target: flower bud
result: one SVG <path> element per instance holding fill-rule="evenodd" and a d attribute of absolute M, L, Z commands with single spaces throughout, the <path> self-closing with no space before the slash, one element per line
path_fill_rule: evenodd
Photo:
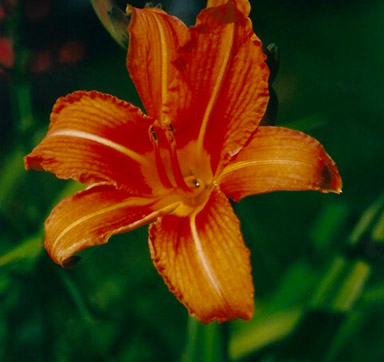
<path fill-rule="evenodd" d="M 113 4 L 113 2 L 109 0 L 91 0 L 94 9 L 99 19 L 110 34 L 114 39 L 122 48 L 127 49 L 128 45 L 128 36 L 127 27 L 129 22 L 128 18 L 123 11 Z"/>

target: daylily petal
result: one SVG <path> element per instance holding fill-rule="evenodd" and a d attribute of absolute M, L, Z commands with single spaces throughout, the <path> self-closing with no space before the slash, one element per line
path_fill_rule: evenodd
<path fill-rule="evenodd" d="M 150 222 L 163 212 L 167 211 L 166 206 L 163 211 L 158 209 L 155 199 L 148 199 L 131 196 L 123 190 L 117 190 L 109 185 L 97 185 L 67 198 L 60 202 L 53 210 L 45 223 L 45 247 L 53 260 L 60 265 L 66 266 L 74 254 L 86 248 L 96 245 L 106 243 L 111 235 L 128 231 Z"/>
<path fill-rule="evenodd" d="M 301 132 L 281 127 L 268 127 L 260 126 L 247 144 L 238 155 L 233 158 L 223 171 L 219 181 L 223 192 L 229 197 L 236 201 L 245 196 L 275 191 L 290 190 L 315 190 L 326 193 L 331 192 L 341 193 L 342 182 L 336 165 L 317 140 Z"/>
<path fill-rule="evenodd" d="M 219 161 L 234 155 L 240 150 L 251 134 L 256 128 L 264 114 L 268 101 L 268 70 L 262 50 L 261 42 L 253 32 L 251 22 L 240 9 L 244 2 L 228 1 L 225 5 L 209 8 L 202 11 L 198 17 L 196 26 L 190 28 L 191 39 L 180 51 L 181 56 L 176 62 L 180 73 L 178 82 L 173 84 L 171 91 L 170 103 L 178 106 L 169 108 L 170 118 L 173 122 L 179 148 L 192 139 L 197 141 L 197 148 L 205 148 L 211 156 L 212 169 L 214 173 Z M 194 96 L 188 97 L 188 92 Z"/>
<path fill-rule="evenodd" d="M 167 14 L 159 8 L 153 8 L 137 9 L 130 6 L 131 14 L 131 20 L 128 30 L 130 35 L 129 48 L 127 58 L 127 67 L 137 89 L 148 115 L 160 120 L 162 119 L 161 113 L 163 105 L 167 102 L 168 94 L 168 87 L 173 80 L 176 69 L 172 64 L 179 46 L 185 42 L 189 37 L 187 28 L 181 20 Z"/>
<path fill-rule="evenodd" d="M 88 185 L 99 182 L 108 182 L 135 193 L 150 194 L 152 189 L 144 182 L 141 171 L 142 167 L 147 161 L 143 154 L 150 151 L 153 147 L 148 136 L 148 129 L 153 120 L 146 116 L 137 108 L 110 95 L 97 92 L 78 91 L 58 100 L 55 105 L 51 114 L 51 122 L 49 130 L 46 136 L 42 141 L 25 159 L 26 168 L 41 169 L 54 173 L 60 178 L 72 178 Z"/>
<path fill-rule="evenodd" d="M 245 16 L 248 16 L 250 12 L 250 4 L 248 0 L 232 0 L 233 3 L 235 3 L 237 8 L 244 13 Z M 207 8 L 210 7 L 216 7 L 227 3 L 229 1 L 227 0 L 208 0 L 207 3 Z"/>
<path fill-rule="evenodd" d="M 204 323 L 216 320 L 221 322 L 238 318 L 250 319 L 253 314 L 253 287 L 249 256 L 249 250 L 245 247 L 239 227 L 239 222 L 232 209 L 226 197 L 218 190 L 214 190 L 206 205 L 198 214 L 187 217 L 179 217 L 175 215 L 164 216 L 151 226 L 149 240 L 152 259 L 158 271 L 170 289 L 175 295 L 189 310 L 191 314 Z"/>

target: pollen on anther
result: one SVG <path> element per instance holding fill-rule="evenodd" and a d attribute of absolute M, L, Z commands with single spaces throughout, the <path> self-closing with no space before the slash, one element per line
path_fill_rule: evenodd
<path fill-rule="evenodd" d="M 150 129 L 150 134 L 151 134 L 154 141 L 157 142 L 158 140 L 157 134 L 155 132 L 153 128 L 153 126 L 151 126 Z"/>

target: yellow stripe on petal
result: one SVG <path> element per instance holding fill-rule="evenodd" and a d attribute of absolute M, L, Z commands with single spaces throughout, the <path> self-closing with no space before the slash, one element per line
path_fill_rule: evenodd
<path fill-rule="evenodd" d="M 153 8 L 138 9 L 130 6 L 131 21 L 128 30 L 130 37 L 129 48 L 127 56 L 127 67 L 146 110 L 148 115 L 161 121 L 163 109 L 168 98 L 167 93 L 170 86 L 175 77 L 176 69 L 172 62 L 176 58 L 178 49 L 189 37 L 188 30 L 182 21 L 165 13 L 162 9 Z"/>
<path fill-rule="evenodd" d="M 313 190 L 324 192 L 341 193 L 342 182 L 337 168 L 334 162 L 319 142 L 313 138 L 301 132 L 281 127 L 260 126 L 252 136 L 250 141 L 230 162 L 224 169 L 219 178 L 220 187 L 226 195 L 236 201 L 248 195 L 278 191 L 296 191 Z"/>
<path fill-rule="evenodd" d="M 130 149 L 112 141 L 107 139 L 90 133 L 77 130 L 69 129 L 59 129 L 61 130 L 54 131 L 49 134 L 50 137 L 56 137 L 60 136 L 81 138 L 83 139 L 92 141 L 111 148 L 118 152 L 119 152 L 129 157 L 137 162 L 144 164 L 147 162 L 146 158 Z"/>
<path fill-rule="evenodd" d="M 220 285 L 219 281 L 218 281 L 213 268 L 205 253 L 203 249 L 201 240 L 200 240 L 196 226 L 195 215 L 190 216 L 190 224 L 191 232 L 194 243 L 198 257 L 200 261 L 200 265 L 202 268 L 206 276 L 208 281 L 215 291 L 221 300 L 225 301 Z"/>
<path fill-rule="evenodd" d="M 223 86 L 223 81 L 228 65 L 229 60 L 232 52 L 232 48 L 234 39 L 235 26 L 234 22 L 227 25 L 227 35 L 223 35 L 223 39 L 225 39 L 225 45 L 223 45 L 225 52 L 222 62 L 219 66 L 219 70 L 215 82 L 208 104 L 206 108 L 201 126 L 198 138 L 198 142 L 197 144 L 200 149 L 202 148 L 206 132 L 208 121 L 214 105 L 220 90 Z"/>
<path fill-rule="evenodd" d="M 130 206 L 141 206 L 153 204 L 155 202 L 152 200 L 148 201 L 147 199 L 133 197 L 128 199 L 128 200 L 105 207 L 98 209 L 97 211 L 91 212 L 77 219 L 66 227 L 56 238 L 53 242 L 51 248 L 54 249 L 59 241 L 69 232 L 81 224 L 88 222 L 93 218 L 124 208 Z M 127 226 L 138 224 L 142 220 L 139 220 Z M 146 219 L 152 215 L 158 213 L 156 212 L 149 214 L 145 219 Z M 76 248 L 76 243 L 72 247 Z"/>
<path fill-rule="evenodd" d="M 125 232 L 151 222 L 160 215 L 169 214 L 178 204 L 160 204 L 157 199 L 134 197 L 123 190 L 118 190 L 111 186 L 103 184 L 95 186 L 71 196 L 60 202 L 52 211 L 45 224 L 45 239 L 44 244 L 48 252 L 54 261 L 61 265 L 65 265 L 67 260 L 79 251 L 92 246 L 106 243 L 111 235 Z"/>
<path fill-rule="evenodd" d="M 162 217 L 150 226 L 150 235 L 149 240 L 152 259 L 159 273 L 175 296 L 187 307 L 192 315 L 204 323 L 208 323 L 214 320 L 221 322 L 238 318 L 251 319 L 253 312 L 253 285 L 250 270 L 249 252 L 243 242 L 239 227 L 239 222 L 225 196 L 219 190 L 214 189 L 209 199 L 203 208 L 195 215 L 189 217 L 177 216 L 173 214 Z"/>
<path fill-rule="evenodd" d="M 148 129 L 153 120 L 147 116 L 138 108 L 111 95 L 95 92 L 78 91 L 58 99 L 52 110 L 50 127 L 47 135 L 41 142 L 25 159 L 25 168 L 42 169 L 54 173 L 57 177 L 66 179 L 71 178 L 88 185 L 106 182 L 129 191 L 133 194 L 150 195 L 157 186 L 159 181 L 155 178 L 147 180 L 143 174 L 143 165 L 147 165 L 153 146 L 148 136 Z"/>
<path fill-rule="evenodd" d="M 199 15 L 195 26 L 190 28 L 191 41 L 180 49 L 180 57 L 175 64 L 180 72 L 180 84 L 169 90 L 169 103 L 177 104 L 172 116 L 173 125 L 177 133 L 177 140 L 179 148 L 187 144 L 192 140 L 196 141 L 198 151 L 204 150 L 209 154 L 213 173 L 217 174 L 233 155 L 240 151 L 250 136 L 254 132 L 263 116 L 268 103 L 268 70 L 260 41 L 252 30 L 252 23 L 248 17 L 249 1 L 236 1 L 232 0 L 203 10 Z M 186 96 L 188 88 L 191 97 Z"/>
<path fill-rule="evenodd" d="M 167 99 L 167 93 L 169 84 L 168 83 L 168 68 L 169 64 L 167 44 L 163 27 L 162 23 L 158 20 L 156 16 L 152 16 L 154 18 L 159 32 L 161 48 L 161 67 L 162 71 L 161 78 L 161 95 L 162 93 L 161 101 L 162 106 L 166 103 Z"/>
<path fill-rule="evenodd" d="M 283 159 L 268 159 L 264 160 L 258 160 L 250 161 L 234 162 L 229 164 L 223 171 L 221 175 L 222 178 L 225 174 L 226 174 L 249 167 L 260 166 L 272 165 L 295 166 L 311 166 L 311 164 L 307 162 Z"/>

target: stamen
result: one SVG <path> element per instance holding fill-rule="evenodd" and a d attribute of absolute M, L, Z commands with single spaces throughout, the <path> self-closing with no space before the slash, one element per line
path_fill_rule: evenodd
<path fill-rule="evenodd" d="M 156 133 L 154 129 L 159 128 L 162 133 L 161 135 L 161 141 L 163 135 L 165 136 L 170 156 L 171 168 L 174 179 L 177 187 L 185 192 L 189 193 L 194 192 L 195 189 L 187 184 L 181 171 L 180 165 L 176 149 L 176 143 L 174 135 L 175 130 L 171 122 L 167 119 L 160 122 L 156 121 L 149 129 L 149 133 L 155 148 L 156 163 L 160 180 L 165 187 L 170 188 L 174 187 L 169 178 L 160 153 L 159 138 Z M 197 189 L 200 185 L 193 184 Z"/>
<path fill-rule="evenodd" d="M 150 127 L 149 131 L 152 137 L 155 142 L 158 142 L 158 138 L 153 128 L 155 127 L 151 126 Z"/>
<path fill-rule="evenodd" d="M 160 152 L 158 140 L 158 138 L 153 128 L 153 126 L 151 126 L 149 130 L 150 133 L 152 137 L 152 141 L 154 145 L 155 151 L 155 153 L 156 165 L 160 181 L 166 188 L 173 188 L 173 186 L 169 179 L 164 165 L 161 157 Z"/>
<path fill-rule="evenodd" d="M 171 162 L 172 171 L 177 185 L 180 188 L 184 191 L 189 192 L 193 192 L 193 191 L 186 183 L 182 174 L 176 150 L 176 143 L 174 137 L 174 129 L 171 123 L 169 123 L 169 129 L 165 131 L 166 139 L 167 137 L 170 152 Z"/>

